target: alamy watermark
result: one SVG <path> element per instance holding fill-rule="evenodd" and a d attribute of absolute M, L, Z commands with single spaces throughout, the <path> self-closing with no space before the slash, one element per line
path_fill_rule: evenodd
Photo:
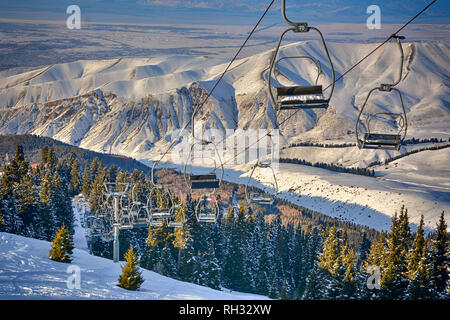
<path fill-rule="evenodd" d="M 79 266 L 75 265 L 70 265 L 65 272 L 71 275 L 67 278 L 66 283 L 68 289 L 71 290 L 77 289 L 77 290 L 81 289 L 81 270 Z"/>
<path fill-rule="evenodd" d="M 370 30 L 377 29 L 381 29 L 381 10 L 379 6 L 377 5 L 370 5 L 367 9 L 367 14 L 370 14 L 366 22 L 367 28 Z"/>
<path fill-rule="evenodd" d="M 368 289 L 372 290 L 375 289 L 380 289 L 381 287 L 380 283 L 381 277 L 381 270 L 379 266 L 370 265 L 366 268 L 367 272 L 371 274 L 367 279 L 366 284 Z"/>
<path fill-rule="evenodd" d="M 67 28 L 71 30 L 76 29 L 81 29 L 81 10 L 79 6 L 77 5 L 71 5 L 67 7 L 66 12 L 66 13 L 70 15 L 67 19 L 66 22 Z"/>

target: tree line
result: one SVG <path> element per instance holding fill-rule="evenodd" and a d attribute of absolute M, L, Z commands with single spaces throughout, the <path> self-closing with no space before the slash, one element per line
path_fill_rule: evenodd
<path fill-rule="evenodd" d="M 325 169 L 337 172 L 353 174 L 366 176 L 373 177 L 375 176 L 375 171 L 371 169 L 354 167 L 345 167 L 341 165 L 331 163 L 331 164 L 320 162 L 314 163 L 307 161 L 303 159 L 293 158 L 280 158 L 279 161 L 281 163 L 290 163 L 303 165 L 308 166 Z"/>
<path fill-rule="evenodd" d="M 410 139 L 406 139 L 404 140 L 404 144 L 414 144 L 433 143 L 437 143 L 450 142 L 450 138 L 446 140 L 442 138 L 426 138 L 418 139 L 413 137 Z"/>
<path fill-rule="evenodd" d="M 446 145 L 431 146 L 423 148 L 411 150 L 402 154 L 386 159 L 382 161 L 375 161 L 370 163 L 367 167 L 368 168 L 379 165 L 386 165 L 389 163 L 412 154 L 418 153 L 424 151 L 428 151 L 439 150 L 444 149 L 450 147 L 450 144 L 444 144 Z M 374 170 L 367 169 L 367 170 L 372 171 Z"/>
<path fill-rule="evenodd" d="M 353 147 L 357 145 L 354 143 L 334 143 L 329 144 L 325 143 L 302 142 L 297 142 L 299 143 L 295 143 L 289 144 L 288 148 L 295 147 L 310 147 L 329 148 L 342 148 Z"/>
<path fill-rule="evenodd" d="M 329 144 L 325 143 L 303 142 L 297 142 L 299 143 L 294 143 L 290 144 L 287 148 L 298 147 L 309 147 L 330 148 L 340 148 L 355 147 L 357 143 L 331 143 Z M 447 139 L 439 138 L 421 138 L 423 139 L 411 137 L 413 138 L 403 140 L 405 145 L 406 144 L 416 144 L 433 143 L 437 143 L 450 142 L 450 138 L 446 140 Z"/>

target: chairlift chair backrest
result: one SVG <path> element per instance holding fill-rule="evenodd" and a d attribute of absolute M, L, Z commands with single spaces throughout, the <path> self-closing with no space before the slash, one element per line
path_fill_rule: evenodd
<path fill-rule="evenodd" d="M 206 159 L 210 159 L 214 164 L 214 168 L 209 172 L 205 174 L 193 174 L 189 172 L 188 167 L 191 168 L 190 160 L 201 157 L 191 157 L 195 147 L 198 142 L 194 142 L 191 146 L 189 154 L 186 162 L 184 168 L 184 175 L 186 184 L 189 189 L 218 189 L 222 183 L 224 172 L 223 164 L 219 153 L 217 148 L 212 142 L 207 144 L 211 144 L 214 146 L 214 150 L 219 163 L 220 168 L 215 158 L 209 157 L 202 157 L 201 156 L 202 160 Z M 217 171 L 220 169 L 221 174 L 219 178 L 217 175 Z M 204 145 L 203 142 L 205 141 L 201 141 L 202 145 Z"/>
<path fill-rule="evenodd" d="M 268 82 L 269 96 L 273 106 L 277 110 L 307 109 L 328 108 L 334 90 L 335 80 L 335 74 L 334 67 L 324 37 L 318 28 L 309 26 L 307 22 L 294 22 L 288 19 L 286 15 L 286 0 L 282 0 L 282 15 L 285 22 L 291 26 L 282 33 L 280 37 L 271 61 L 268 78 Z M 314 85 L 302 86 L 298 85 L 294 86 L 283 86 L 279 85 L 274 87 L 272 84 L 272 79 L 275 69 L 279 72 L 278 65 L 280 60 L 288 58 L 303 58 L 303 56 L 297 57 L 287 57 L 277 60 L 279 53 L 281 44 L 283 39 L 288 32 L 301 33 L 309 32 L 310 30 L 314 30 L 319 34 L 323 48 L 327 57 L 331 71 L 331 88 L 329 96 L 326 99 L 323 95 L 323 89 L 322 85 L 317 85 L 317 81 L 322 70 L 319 64 L 315 64 L 319 67 L 319 72 Z M 274 96 L 273 89 L 276 91 L 276 97 Z"/>
<path fill-rule="evenodd" d="M 195 210 L 197 221 L 201 223 L 214 223 L 217 221 L 220 209 L 217 197 L 213 194 L 207 194 L 200 198 L 196 206 Z"/>

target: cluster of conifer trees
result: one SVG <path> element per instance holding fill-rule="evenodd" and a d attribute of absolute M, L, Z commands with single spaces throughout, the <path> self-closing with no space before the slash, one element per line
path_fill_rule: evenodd
<path fill-rule="evenodd" d="M 0 195 L 0 213 L 1 219 L 0 230 L 7 232 L 49 241 L 53 239 L 57 230 L 64 224 L 72 235 L 73 231 L 73 216 L 71 199 L 75 191 L 78 177 L 73 170 L 79 165 L 71 153 L 64 159 L 60 160 L 56 159 L 52 148 L 43 147 L 42 152 L 42 158 L 40 164 L 32 168 L 25 158 L 22 147 L 18 144 L 14 158 L 2 168 Z"/>
<path fill-rule="evenodd" d="M 406 208 L 401 208 L 400 215 L 393 217 L 391 231 L 380 233 L 373 238 L 373 233 L 368 233 L 359 246 L 355 246 L 349 239 L 346 228 L 335 224 L 305 226 L 300 223 L 283 223 L 280 214 L 269 219 L 260 209 L 255 211 L 243 204 L 228 207 L 214 224 L 202 224 L 197 221 L 194 210 L 196 203 L 189 195 L 181 208 L 186 218 L 182 228 L 169 228 L 166 222 L 160 227 L 139 228 L 120 231 L 121 258 L 132 245 L 136 252 L 131 259 L 135 265 L 137 261 L 141 267 L 167 276 L 217 289 L 224 287 L 228 289 L 265 295 L 272 298 L 291 299 L 449 299 L 449 250 L 447 228 L 443 214 L 434 233 L 426 237 L 422 221 L 415 232 L 411 232 Z M 56 159 L 51 148 L 43 148 L 41 164 L 33 168 L 25 161 L 22 149 L 18 145 L 15 157 L 3 169 L 1 180 L 0 206 L 1 230 L 40 239 L 51 240 L 63 224 L 73 235 L 73 214 L 70 199 L 81 191 L 88 199 L 92 214 L 101 208 L 104 182 L 127 182 L 135 186 L 134 190 L 138 197 L 151 193 L 151 184 L 147 176 L 136 170 L 131 174 L 112 166 L 107 169 L 99 159 L 84 163 L 84 174 L 80 174 L 78 160 L 71 154 L 60 160 Z M 112 241 L 105 241 L 100 237 L 94 237 L 89 245 L 92 253 L 112 259 Z"/>
<path fill-rule="evenodd" d="M 447 228 L 443 212 L 434 233 L 425 238 L 423 217 L 415 233 L 411 232 L 406 208 L 402 207 L 398 217 L 396 213 L 393 218 L 390 232 L 382 232 L 370 243 L 366 242 L 361 248 L 358 261 L 355 257 L 355 252 L 353 248 L 349 247 L 346 235 L 338 232 L 335 226 L 327 228 L 325 233 L 321 252 L 319 253 L 316 266 L 308 278 L 304 299 L 379 299 L 388 300 L 449 299 L 449 250 Z"/>

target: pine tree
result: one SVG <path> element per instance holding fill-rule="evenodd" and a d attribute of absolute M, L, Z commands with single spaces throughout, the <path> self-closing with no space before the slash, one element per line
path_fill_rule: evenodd
<path fill-rule="evenodd" d="M 220 289 L 221 269 L 217 260 L 215 256 L 214 247 L 211 243 L 208 253 L 204 254 L 204 264 L 203 266 L 205 278 L 204 285 L 214 289 Z"/>
<path fill-rule="evenodd" d="M 97 212 L 100 210 L 102 203 L 103 199 L 104 187 L 104 176 L 99 174 L 95 177 L 93 184 L 92 183 L 92 188 L 89 193 L 89 204 L 91 212 Z"/>
<path fill-rule="evenodd" d="M 340 264 L 339 257 L 340 254 L 339 249 L 339 241 L 337 236 L 336 227 L 336 222 L 331 228 L 327 227 L 327 230 L 325 234 L 325 239 L 322 247 L 322 251 L 319 255 L 317 264 L 319 268 L 328 270 L 329 274 L 335 275 L 337 272 Z"/>
<path fill-rule="evenodd" d="M 3 176 L 5 176 L 10 184 L 15 185 L 19 184 L 23 176 L 28 173 L 29 169 L 28 164 L 24 159 L 23 149 L 21 145 L 16 145 L 16 152 L 15 156 L 3 169 Z"/>
<path fill-rule="evenodd" d="M 323 285 L 326 289 L 322 298 L 329 299 L 351 299 L 356 297 L 356 292 L 357 286 L 355 282 L 356 272 L 356 261 L 354 249 L 349 247 L 347 232 L 345 231 L 342 237 L 343 244 L 340 244 L 336 229 L 336 222 L 334 225 L 326 230 L 322 250 L 318 257 L 317 266 L 324 272 L 321 272 Z"/>
<path fill-rule="evenodd" d="M 0 207 L 0 214 L 2 217 L 2 229 L 6 232 L 18 234 L 23 230 L 23 222 L 18 212 L 17 207 L 16 200 L 14 194 L 14 184 L 13 180 L 7 165 L 1 178 L 0 201 L 3 203 Z"/>
<path fill-rule="evenodd" d="M 147 244 L 146 244 L 141 255 L 139 265 L 143 268 L 149 270 L 153 270 L 155 266 L 159 260 L 160 255 L 158 254 L 160 253 L 158 247 L 153 247 Z"/>
<path fill-rule="evenodd" d="M 71 167 L 70 175 L 71 177 L 70 186 L 69 190 L 72 196 L 79 194 L 81 191 L 82 184 L 81 177 L 79 171 L 79 164 L 78 159 L 74 159 L 72 163 L 70 169 Z"/>
<path fill-rule="evenodd" d="M 361 245 L 359 251 L 359 257 L 357 266 L 358 270 L 360 268 L 363 261 L 365 261 L 370 250 L 371 244 L 371 242 L 366 233 L 364 231 L 363 236 L 363 238 L 361 242 Z"/>
<path fill-rule="evenodd" d="M 424 235 L 423 227 L 424 223 L 424 218 L 422 214 L 421 218 L 412 247 L 409 252 L 408 255 L 407 271 L 407 275 L 409 279 L 414 279 L 418 270 L 419 264 L 421 261 L 423 256 L 424 250 L 426 246 Z"/>
<path fill-rule="evenodd" d="M 443 298 L 448 298 L 450 294 L 449 287 L 449 249 L 447 229 L 447 225 L 444 216 L 444 212 L 442 212 L 440 219 L 436 227 L 436 231 L 432 242 L 431 263 L 431 280 L 434 285 L 435 290 L 438 295 Z"/>
<path fill-rule="evenodd" d="M 417 263 L 415 269 L 414 276 L 411 278 L 406 291 L 405 298 L 414 300 L 425 299 L 430 299 L 435 297 L 432 293 L 432 290 L 430 278 L 430 268 L 431 266 L 428 259 L 427 254 L 426 246 L 422 246 L 422 252 L 420 255 L 420 259 Z"/>
<path fill-rule="evenodd" d="M 184 226 L 182 227 L 176 227 L 173 233 L 173 239 L 172 243 L 175 249 L 176 248 L 177 248 L 181 250 L 184 246 L 186 241 L 186 235 L 185 228 Z M 187 209 L 186 204 L 175 211 L 175 221 L 182 222 L 183 222 L 183 215 L 187 214 Z"/>
<path fill-rule="evenodd" d="M 369 252 L 368 253 L 365 260 L 363 261 L 362 266 L 363 269 L 367 269 L 368 266 L 376 266 L 381 268 L 384 267 L 385 258 L 386 252 L 386 247 L 385 243 L 386 241 L 386 237 L 384 232 L 382 232 L 379 237 L 377 237 L 372 241 Z"/>
<path fill-rule="evenodd" d="M 47 168 L 51 170 L 51 172 L 54 172 L 56 168 L 58 162 L 56 156 L 53 145 L 52 147 L 49 148 L 47 159 Z"/>
<path fill-rule="evenodd" d="M 274 274 L 278 279 L 276 282 L 277 288 L 277 292 L 281 292 L 282 286 L 285 285 L 287 290 L 288 290 L 285 280 L 288 276 L 289 254 L 288 243 L 288 239 L 286 229 L 282 225 L 282 223 L 280 215 L 277 215 L 270 225 L 270 232 L 269 236 L 273 246 L 273 253 L 272 262 L 274 266 Z"/>
<path fill-rule="evenodd" d="M 380 285 L 382 289 L 380 293 L 382 298 L 391 300 L 398 299 L 402 300 L 408 283 L 406 276 L 406 254 L 408 246 L 404 243 L 405 239 L 405 219 L 406 221 L 404 213 L 400 216 L 402 217 L 398 218 L 396 213 L 392 219 L 391 231 L 388 236 L 387 247 L 387 253 L 381 273 Z"/>
<path fill-rule="evenodd" d="M 83 195 L 87 198 L 89 197 L 91 186 L 91 175 L 89 166 L 89 162 L 90 161 L 86 160 L 85 165 L 83 176 L 81 191 L 82 191 Z"/>
<path fill-rule="evenodd" d="M 307 239 L 305 235 L 299 226 L 295 233 L 295 242 L 292 251 L 292 273 L 295 290 L 293 298 L 296 299 L 301 299 L 305 289 L 306 283 L 306 279 L 309 272 L 308 267 L 306 261 L 306 245 Z"/>
<path fill-rule="evenodd" d="M 142 277 L 142 272 L 139 271 L 137 254 L 134 251 L 132 246 L 130 245 L 129 249 L 126 253 L 124 257 L 126 262 L 125 266 L 121 266 L 122 273 L 119 277 L 119 286 L 125 289 L 130 290 L 137 290 L 141 286 L 144 281 Z"/>
<path fill-rule="evenodd" d="M 90 175 L 91 173 L 90 180 L 93 182 L 98 175 L 100 170 L 100 165 L 98 157 L 95 157 L 92 162 L 90 168 Z"/>
<path fill-rule="evenodd" d="M 67 186 L 62 184 L 59 174 L 56 171 L 51 182 L 50 200 L 51 206 L 51 210 L 53 211 L 55 218 L 55 222 L 58 227 L 63 223 L 72 235 L 74 232 L 74 222 L 73 211 L 71 203 L 71 199 L 67 190 Z"/>
<path fill-rule="evenodd" d="M 21 182 L 14 188 L 14 193 L 16 201 L 18 214 L 23 223 L 23 229 L 20 233 L 26 236 L 32 237 L 36 236 L 34 229 L 35 225 L 35 221 L 39 212 L 40 206 L 40 202 L 38 190 L 30 174 L 25 174 L 22 178 Z"/>
<path fill-rule="evenodd" d="M 251 282 L 252 292 L 258 292 L 257 286 L 259 286 L 258 282 L 260 281 L 258 278 L 261 259 L 262 259 L 264 242 L 267 236 L 267 231 L 263 213 L 259 212 L 254 212 L 249 220 L 248 218 L 247 227 L 248 241 L 246 241 L 246 260 L 247 270 L 251 275 Z M 263 285 L 267 290 L 267 284 Z M 263 273 L 268 270 L 262 270 Z M 221 243 L 217 246 L 221 247 Z M 264 274 L 262 278 L 265 278 Z M 265 282 L 264 280 L 261 281 Z"/>
<path fill-rule="evenodd" d="M 23 150 L 23 146 L 21 145 L 17 145 L 16 147 L 16 151 L 14 159 L 17 161 L 25 161 L 25 158 Z"/>
<path fill-rule="evenodd" d="M 406 264 L 408 252 L 411 245 L 411 241 L 412 237 L 409 225 L 408 216 L 408 211 L 404 204 L 401 208 L 398 222 L 399 226 L 399 246 L 400 246 L 399 250 L 400 258 L 403 262 L 402 269 L 402 273 L 407 273 L 407 266 Z"/>
<path fill-rule="evenodd" d="M 162 250 L 161 253 L 161 258 L 156 265 L 154 269 L 154 271 L 155 271 L 160 274 L 165 276 L 175 278 L 177 275 L 177 267 L 176 262 L 173 256 L 170 248 L 168 244 L 166 244 Z"/>
<path fill-rule="evenodd" d="M 39 212 L 38 220 L 38 224 L 41 228 L 39 236 L 40 239 L 49 240 L 54 236 L 56 229 L 56 220 L 51 199 L 51 175 L 50 170 L 46 170 L 45 175 L 41 183 L 41 189 L 39 194 L 41 202 L 41 208 Z"/>
<path fill-rule="evenodd" d="M 230 240 L 227 250 L 228 252 L 224 266 L 224 285 L 228 288 L 240 291 L 246 291 L 248 288 L 248 279 L 244 279 L 245 269 L 245 256 L 243 239 L 245 234 L 245 224 L 244 220 L 245 218 L 244 211 L 241 210 L 230 226 L 231 229 Z"/>
<path fill-rule="evenodd" d="M 326 288 L 323 281 L 323 276 L 327 270 L 322 269 L 315 267 L 310 273 L 308 277 L 307 277 L 305 290 L 303 296 L 303 300 L 323 300 L 325 295 L 324 292 Z"/>
<path fill-rule="evenodd" d="M 264 241 L 262 247 L 261 255 L 259 260 L 257 272 L 255 279 L 255 288 L 257 292 L 264 295 L 268 295 L 269 293 L 272 277 L 273 279 L 273 270 L 271 262 L 270 264 L 270 259 L 266 240 Z"/>
<path fill-rule="evenodd" d="M 356 281 L 356 260 L 355 256 L 354 249 L 349 246 L 348 241 L 345 241 L 341 248 L 341 256 L 340 254 L 341 265 L 339 269 L 339 273 L 341 286 L 339 295 L 337 299 L 344 299 L 344 300 L 356 298 L 356 292 L 357 288 Z"/>
<path fill-rule="evenodd" d="M 148 229 L 145 248 L 141 257 L 140 264 L 143 268 L 150 270 L 155 270 L 159 267 L 158 264 L 161 258 L 163 248 L 167 246 L 171 239 L 171 237 L 166 220 L 161 227 L 156 227 L 150 226 Z"/>
<path fill-rule="evenodd" d="M 44 146 L 43 148 L 42 146 L 41 153 L 41 163 L 42 167 L 45 167 L 46 163 L 47 165 L 48 159 L 49 150 L 48 146 Z"/>
<path fill-rule="evenodd" d="M 60 229 L 59 227 L 55 237 L 53 238 L 52 243 L 51 249 L 49 253 L 49 259 L 60 262 L 69 263 L 71 262 L 71 256 L 73 249 L 73 243 L 69 233 L 67 229 L 63 223 Z"/>
<path fill-rule="evenodd" d="M 366 260 L 362 262 L 360 270 L 360 277 L 362 282 L 359 288 L 359 296 L 364 299 L 379 299 L 379 291 L 381 284 L 381 279 L 373 274 L 376 270 L 380 271 L 384 269 L 386 265 L 387 255 L 386 240 L 386 236 L 384 232 L 382 232 L 379 237 L 377 237 L 372 241 L 370 249 L 366 257 Z M 369 281 L 369 276 L 372 280 L 373 289 L 369 289 L 368 286 L 367 281 Z"/>
<path fill-rule="evenodd" d="M 178 273 L 180 280 L 184 281 L 193 282 L 194 267 L 196 263 L 197 253 L 194 246 L 194 240 L 191 236 L 186 239 L 185 245 L 181 252 L 180 251 L 180 256 L 178 268 Z"/>
<path fill-rule="evenodd" d="M 198 253 L 196 256 L 192 257 L 190 262 L 192 265 L 192 273 L 190 277 L 190 281 L 195 284 L 202 285 L 204 285 L 205 280 L 204 267 L 204 253 Z"/>
<path fill-rule="evenodd" d="M 108 174 L 107 178 L 108 182 L 115 182 L 117 178 L 117 175 L 118 171 L 116 166 L 115 165 L 111 165 L 108 171 Z"/>

